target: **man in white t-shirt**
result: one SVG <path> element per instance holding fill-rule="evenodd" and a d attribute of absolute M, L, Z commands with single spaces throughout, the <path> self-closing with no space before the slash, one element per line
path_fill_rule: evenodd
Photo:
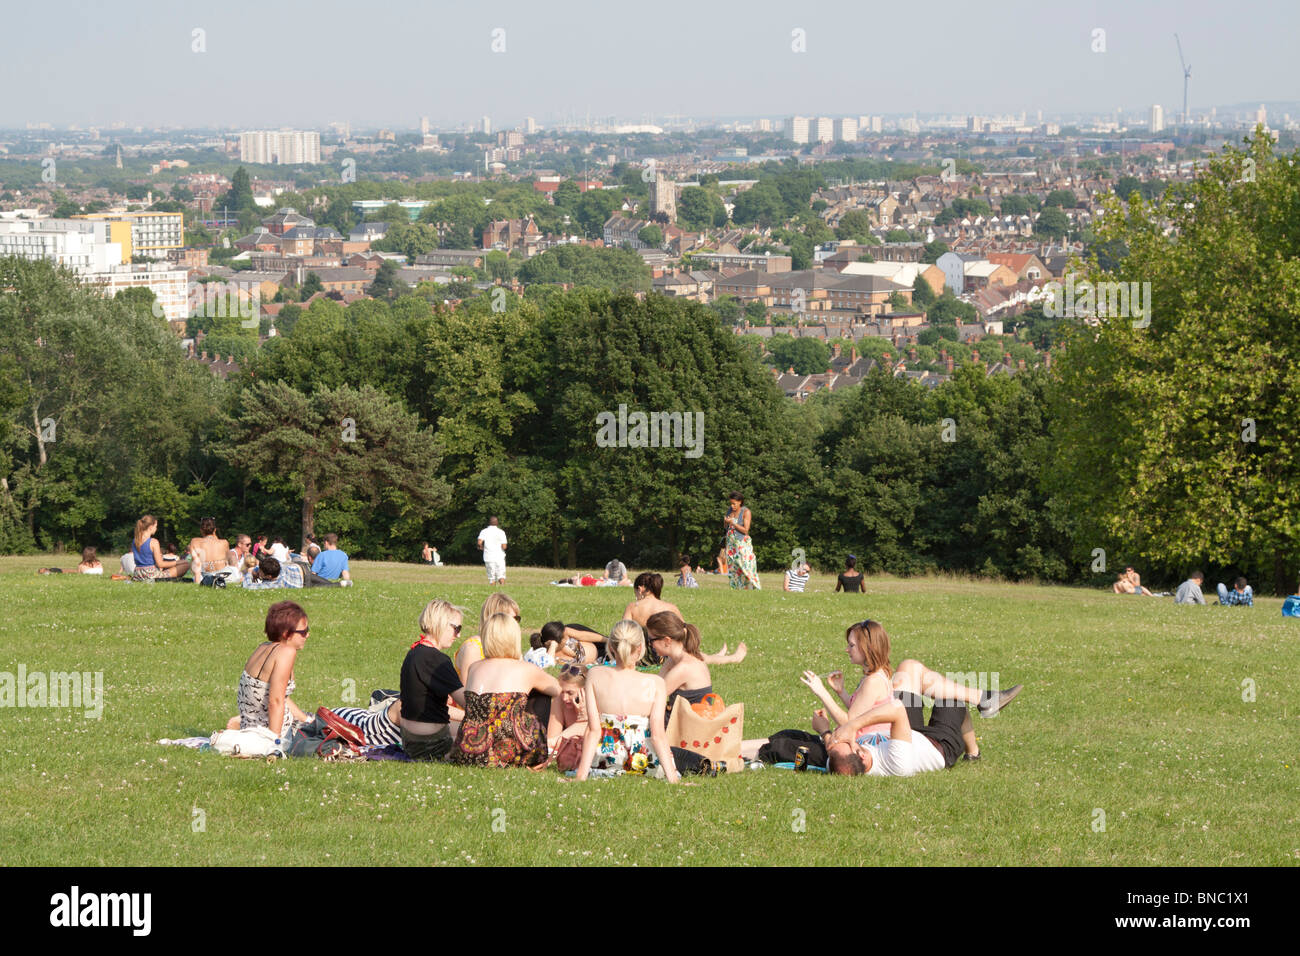
<path fill-rule="evenodd" d="M 488 579 L 490 585 L 505 584 L 505 554 L 507 542 L 506 534 L 499 526 L 498 518 L 492 515 L 487 526 L 478 535 L 477 547 L 483 552 L 483 558 Z"/>

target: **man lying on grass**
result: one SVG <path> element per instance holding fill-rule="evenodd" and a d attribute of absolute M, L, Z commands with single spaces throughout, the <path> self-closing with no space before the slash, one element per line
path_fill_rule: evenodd
<path fill-rule="evenodd" d="M 1016 685 L 1004 691 L 982 691 L 956 683 L 915 660 L 905 660 L 893 677 L 894 698 L 878 705 L 823 735 L 828 750 L 828 770 L 844 775 L 911 776 L 921 772 L 950 768 L 965 754 L 966 759 L 977 760 L 980 756 L 968 708 L 975 704 L 982 717 L 992 717 L 1018 695 L 1023 685 Z M 859 742 L 858 729 L 877 723 L 889 723 L 890 731 L 888 739 Z M 924 723 L 923 695 L 934 700 L 929 724 Z"/>

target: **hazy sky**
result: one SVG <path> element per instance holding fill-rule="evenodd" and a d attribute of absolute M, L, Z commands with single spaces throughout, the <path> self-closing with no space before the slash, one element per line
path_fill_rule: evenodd
<path fill-rule="evenodd" d="M 0 126 L 46 121 L 56 125 L 321 126 L 333 120 L 410 129 L 426 114 L 435 125 L 461 124 L 489 114 L 497 128 L 517 125 L 528 114 L 545 124 L 570 113 L 635 122 L 677 114 L 698 116 L 935 112 L 976 113 L 1135 110 L 1160 102 L 1171 119 L 1181 110 L 1182 76 L 1173 34 L 1177 29 L 1191 68 L 1190 107 L 1300 99 L 1300 74 L 1293 51 L 1300 31 L 1300 4 L 1289 0 L 1106 0 L 1061 4 L 1041 0 L 889 2 L 857 0 L 687 2 L 498 2 L 481 5 L 461 0 L 289 0 L 70 2 L 5 4 L 0 60 Z M 806 53 L 792 52 L 794 29 L 806 31 Z M 195 28 L 205 30 L 206 53 L 192 52 Z M 504 29 L 505 53 L 493 53 L 493 30 Z M 1105 29 L 1105 52 L 1092 52 L 1096 28 Z"/>

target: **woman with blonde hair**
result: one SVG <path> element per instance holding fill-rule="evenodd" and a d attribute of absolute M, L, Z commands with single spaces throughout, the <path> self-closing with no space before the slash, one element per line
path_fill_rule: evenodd
<path fill-rule="evenodd" d="M 454 643 L 462 628 L 463 609 L 442 600 L 434 600 L 427 604 L 419 619 L 420 637 L 411 647 L 402 665 L 400 683 L 400 727 L 403 750 L 414 760 L 434 760 L 443 758 L 452 747 L 452 723 L 448 708 L 448 698 L 463 708 L 465 699 L 462 683 L 451 661 L 444 652 Z"/>
<path fill-rule="evenodd" d="M 614 667 L 593 667 L 588 671 L 586 696 L 588 724 L 576 777 L 583 781 L 593 773 L 599 776 L 614 776 L 627 773 L 646 774 L 660 767 L 669 783 L 678 783 L 679 774 L 666 737 L 665 713 L 666 691 L 663 678 L 656 674 L 638 672 L 636 667 L 645 650 L 645 632 L 638 622 L 624 619 L 611 630 L 607 644 Z"/>
<path fill-rule="evenodd" d="M 487 619 L 496 614 L 505 614 L 513 617 L 516 622 L 521 622 L 520 608 L 516 602 L 503 592 L 494 592 L 485 599 L 481 609 L 478 628 L 474 635 L 465 640 L 458 649 L 455 655 L 455 668 L 462 681 L 466 679 L 469 666 L 475 662 L 484 659 L 485 653 L 482 641 L 483 632 Z"/>
<path fill-rule="evenodd" d="M 471 664 L 465 676 L 465 715 L 448 761 L 458 764 L 498 768 L 521 766 L 534 767 L 545 763 L 548 755 L 545 725 L 529 707 L 529 695 L 535 692 L 554 699 L 560 692 L 558 681 L 544 670 L 522 659 L 521 647 L 522 635 L 518 621 L 505 612 L 489 616 L 482 626 L 482 647 L 486 657 Z"/>
<path fill-rule="evenodd" d="M 131 553 L 134 562 L 133 581 L 149 581 L 159 579 L 170 579 L 183 577 L 190 567 L 190 562 L 186 560 L 165 560 L 159 542 L 153 537 L 159 524 L 153 515 L 144 515 L 136 522 Z"/>

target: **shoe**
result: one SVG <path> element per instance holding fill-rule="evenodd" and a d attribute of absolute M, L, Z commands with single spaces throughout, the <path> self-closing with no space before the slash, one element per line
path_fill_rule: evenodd
<path fill-rule="evenodd" d="M 963 754 L 962 761 L 977 762 L 982 758 L 982 752 L 979 752 L 973 755 L 967 753 Z"/>
<path fill-rule="evenodd" d="M 977 709 L 982 717 L 989 718 L 995 715 L 1012 701 L 1023 690 L 1023 684 L 1017 684 L 1008 689 L 1000 691 L 995 695 L 990 691 L 988 699 L 980 703 Z"/>
<path fill-rule="evenodd" d="M 756 759 L 746 762 L 746 769 L 753 771 L 766 769 L 766 764 L 759 760 Z"/>

